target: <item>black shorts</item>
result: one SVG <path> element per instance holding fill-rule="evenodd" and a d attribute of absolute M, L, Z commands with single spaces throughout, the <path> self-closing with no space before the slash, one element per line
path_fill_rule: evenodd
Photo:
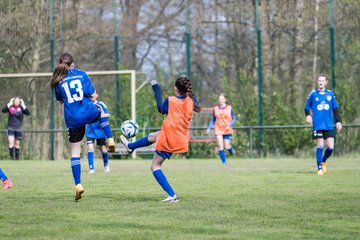
<path fill-rule="evenodd" d="M 73 143 L 78 142 L 80 142 L 83 138 L 85 134 L 86 128 L 86 126 L 82 126 L 84 127 L 76 128 L 69 128 L 68 130 L 69 142 Z M 101 116 L 101 111 L 98 106 L 99 113 L 98 114 L 96 118 L 91 122 L 88 124 L 95 122 L 99 120 Z"/>
<path fill-rule="evenodd" d="M 317 139 L 321 138 L 325 139 L 330 138 L 335 138 L 336 134 L 336 132 L 333 128 L 333 130 L 321 130 L 313 131 L 312 134 L 312 139 Z"/>
<path fill-rule="evenodd" d="M 21 131 L 19 131 L 7 129 L 7 135 L 10 136 L 14 136 L 15 138 L 16 139 L 21 140 L 23 136 L 23 132 Z"/>
<path fill-rule="evenodd" d="M 96 145 L 99 146 L 105 146 L 107 145 L 106 140 L 105 138 L 93 139 L 95 138 L 87 138 L 87 144 L 93 143 L 93 145 L 96 139 Z"/>
<path fill-rule="evenodd" d="M 83 127 L 77 128 L 69 128 L 68 130 L 69 142 L 73 143 L 78 142 L 80 142 L 83 138 L 85 134 L 85 130 L 86 128 L 84 125 Z"/>

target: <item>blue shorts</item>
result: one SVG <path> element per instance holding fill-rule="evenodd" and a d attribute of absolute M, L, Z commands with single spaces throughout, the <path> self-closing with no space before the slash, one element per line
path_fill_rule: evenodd
<path fill-rule="evenodd" d="M 223 135 L 223 139 L 226 140 L 231 140 L 232 138 L 232 134 L 226 134 L 228 135 Z"/>
<path fill-rule="evenodd" d="M 170 159 L 172 155 L 172 153 L 168 152 L 155 150 L 155 153 L 165 159 Z"/>

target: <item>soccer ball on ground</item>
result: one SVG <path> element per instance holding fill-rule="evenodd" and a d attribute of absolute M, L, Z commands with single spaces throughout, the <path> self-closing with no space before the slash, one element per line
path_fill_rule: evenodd
<path fill-rule="evenodd" d="M 130 138 L 134 137 L 138 134 L 139 130 L 139 126 L 138 125 L 135 121 L 131 120 L 127 120 L 122 123 L 121 128 L 122 133 L 125 137 Z"/>

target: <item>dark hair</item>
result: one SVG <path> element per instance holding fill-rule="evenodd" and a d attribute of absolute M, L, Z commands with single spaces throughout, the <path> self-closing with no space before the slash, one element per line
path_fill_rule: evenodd
<path fill-rule="evenodd" d="M 190 80 L 186 77 L 179 77 L 175 82 L 175 86 L 178 90 L 181 95 L 186 95 L 190 97 L 193 101 L 194 102 L 193 109 L 195 112 L 199 112 L 201 111 L 201 107 L 197 104 L 194 101 L 194 94 L 193 94 Z"/>
<path fill-rule="evenodd" d="M 72 55 L 68 53 L 63 53 L 60 57 L 58 66 L 55 68 L 52 76 L 50 80 L 50 85 L 52 90 L 54 90 L 56 86 L 59 82 L 63 80 L 63 79 L 68 73 L 69 69 L 71 65 L 74 61 Z"/>
<path fill-rule="evenodd" d="M 327 75 L 325 73 L 321 73 L 318 75 L 318 79 L 321 77 L 325 77 L 326 81 L 327 79 Z"/>

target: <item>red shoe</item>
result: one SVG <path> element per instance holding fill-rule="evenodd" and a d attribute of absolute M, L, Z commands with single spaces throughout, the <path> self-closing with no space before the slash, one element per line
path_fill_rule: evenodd
<path fill-rule="evenodd" d="M 11 181 L 9 180 L 5 180 L 2 184 L 2 188 L 5 189 L 12 188 L 13 185 Z"/>

